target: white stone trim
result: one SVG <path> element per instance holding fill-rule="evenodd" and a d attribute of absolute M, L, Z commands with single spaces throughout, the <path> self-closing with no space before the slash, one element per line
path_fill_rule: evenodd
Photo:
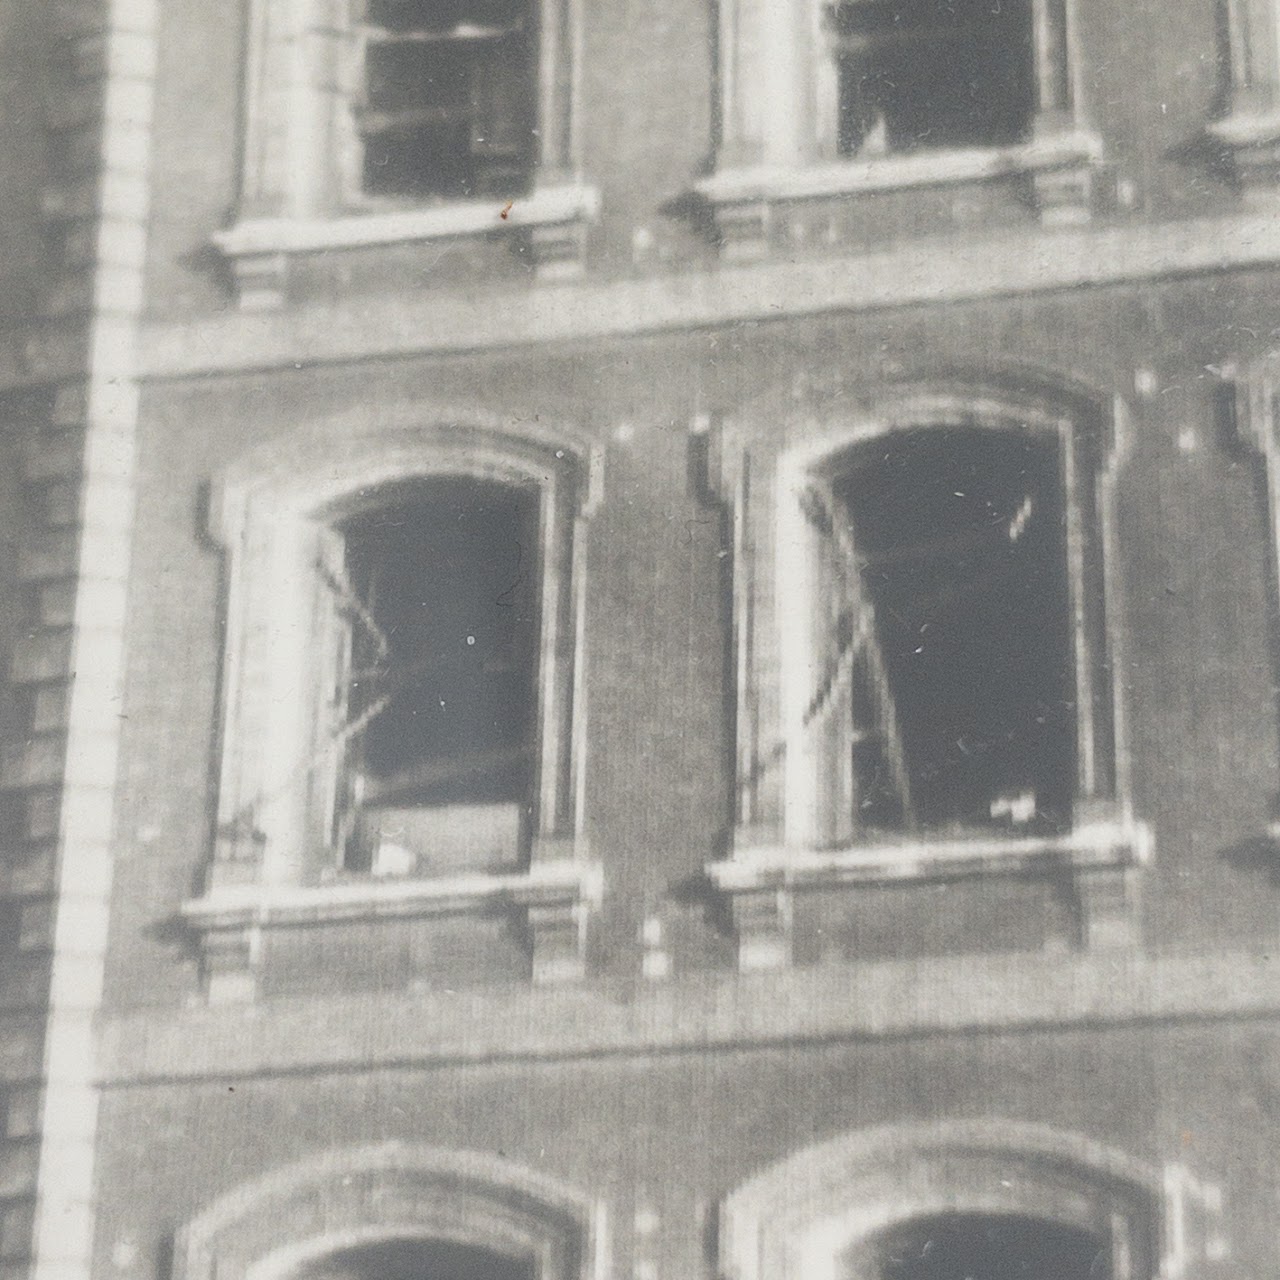
<path fill-rule="evenodd" d="M 562 903 L 597 905 L 600 900 L 603 882 L 600 865 L 569 860 L 535 863 L 527 872 L 425 879 L 350 880 L 311 886 L 275 884 L 223 886 L 182 905 L 182 917 L 199 932 L 250 927 L 266 928 L 343 922 L 427 917 L 475 912 L 490 904 L 505 903 L 521 906 Z"/>
<path fill-rule="evenodd" d="M 721 1264 L 728 1280 L 834 1280 L 848 1272 L 837 1266 L 848 1250 L 891 1225 L 938 1212 L 1022 1213 L 1094 1232 L 1111 1244 L 1115 1280 L 1156 1280 L 1163 1260 L 1155 1253 L 1156 1239 L 1167 1232 L 1161 1171 L 1082 1135 L 996 1117 L 967 1120 L 899 1124 L 850 1133 L 802 1150 L 765 1169 L 729 1195 L 721 1205 Z"/>
<path fill-rule="evenodd" d="M 148 206 L 146 194 L 156 52 L 157 0 L 110 0 L 101 19 L 101 77 L 94 87 L 103 94 L 96 186 L 104 194 L 126 188 L 136 193 L 127 210 L 89 224 L 93 309 L 88 325 L 87 364 L 59 371 L 61 376 L 86 377 L 78 578 L 74 605 L 67 743 L 61 799 L 57 892 L 53 932 L 53 961 L 46 1031 L 37 1208 L 33 1234 L 32 1280 L 86 1280 L 92 1269 L 98 1100 L 94 1025 L 103 999 L 115 841 L 113 826 L 123 713 L 126 619 L 121 603 L 129 580 L 132 545 L 136 434 L 139 406 L 137 344 Z"/>
<path fill-rule="evenodd" d="M 541 187 L 508 203 L 500 200 L 466 201 L 390 211 L 355 213 L 335 217 L 249 218 L 213 236 L 214 244 L 231 258 L 272 253 L 296 254 L 391 245 L 486 234 L 517 228 L 596 220 L 600 205 L 599 192 L 592 186 L 575 183 Z"/>
<path fill-rule="evenodd" d="M 1042 228 L 931 238 L 863 254 L 719 266 L 656 279 L 550 284 L 528 292 L 499 288 L 372 296 L 330 304 L 303 306 L 270 316 L 231 313 L 145 326 L 140 357 L 145 377 L 161 379 L 431 353 L 510 349 L 542 343 L 662 333 L 841 312 L 856 314 L 894 306 L 944 303 L 1170 279 L 1275 265 L 1280 259 L 1280 218 L 1275 211 L 1134 226 Z M 9 386 L 24 380 L 11 373 Z"/>
<path fill-rule="evenodd" d="M 1067 833 L 1023 837 L 982 834 L 967 838 L 925 838 L 880 842 L 837 851 L 799 851 L 779 846 L 749 846 L 736 850 L 732 858 L 707 865 L 706 872 L 716 886 L 729 893 L 776 887 L 815 888 L 955 878 L 985 874 L 1013 874 L 1038 868 L 1140 866 L 1149 863 L 1153 842 L 1149 827 L 1131 819 L 1080 824 Z"/>
<path fill-rule="evenodd" d="M 178 1232 L 171 1280 L 283 1280 L 305 1262 L 360 1243 L 397 1238 L 441 1239 L 533 1258 L 538 1280 L 597 1280 L 596 1203 L 556 1178 L 486 1153 L 393 1141 L 319 1153 L 243 1183 L 216 1199 Z"/>
<path fill-rule="evenodd" d="M 973 954 L 862 963 L 833 963 L 741 975 L 676 974 L 662 983 L 643 983 L 623 1002 L 606 986 L 360 993 L 273 1000 L 269 1017 L 249 1016 L 236 1005 L 176 1007 L 108 1018 L 101 1026 L 100 1079 L 108 1089 L 139 1084 L 345 1070 L 370 1071 L 386 1066 L 540 1061 L 722 1050 L 733 1053 L 751 1046 L 802 1046 L 898 1039 L 904 1036 L 968 1036 L 1017 1031 L 1071 1035 L 1075 1026 L 1149 1028 L 1191 1024 L 1205 1026 L 1280 1015 L 1280 955 L 1268 950 L 1148 954 L 1133 952 Z"/>
<path fill-rule="evenodd" d="M 856 158 L 801 167 L 765 165 L 723 169 L 700 181 L 694 189 L 714 204 L 761 200 L 799 200 L 977 181 L 1068 166 L 1099 163 L 1102 158 L 1102 141 L 1091 132 L 1077 130 L 1069 133 L 1053 134 L 1014 146 L 958 149 L 883 156 L 870 159 Z"/>

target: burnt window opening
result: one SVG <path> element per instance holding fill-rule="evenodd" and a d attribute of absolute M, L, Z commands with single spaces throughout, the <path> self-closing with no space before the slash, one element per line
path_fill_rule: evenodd
<path fill-rule="evenodd" d="M 856 1267 L 852 1273 L 881 1280 L 1106 1280 L 1114 1274 L 1107 1245 L 1090 1231 L 1017 1215 L 948 1213 L 917 1219 L 884 1232 L 872 1243 L 870 1264 Z"/>
<path fill-rule="evenodd" d="M 841 156 L 869 155 L 930 149 L 1013 144 L 1028 137 L 1036 107 L 1032 0 L 838 0 L 826 8 L 827 27 L 836 64 L 837 144 Z"/>
<path fill-rule="evenodd" d="M 847 525 L 856 574 L 852 598 L 840 608 L 834 636 L 841 652 L 850 652 L 851 765 L 854 828 L 900 829 L 914 825 L 935 829 L 1014 826 L 1027 831 L 1065 829 L 1070 823 L 1075 783 L 1076 717 L 1065 498 L 1058 441 L 1025 432 L 971 428 L 932 428 L 896 433 L 876 447 L 858 451 L 832 488 Z"/>
<path fill-rule="evenodd" d="M 362 184 L 366 195 L 417 199 L 510 198 L 527 190 L 534 152 L 536 38 L 531 0 L 366 0 L 363 34 L 364 68 L 363 98 L 355 115 L 363 146 Z"/>
<path fill-rule="evenodd" d="M 497 870 L 518 857 L 534 801 L 539 677 L 539 501 L 536 489 L 460 477 L 439 477 L 417 483 L 341 525 L 346 646 L 340 647 L 336 700 L 345 739 L 336 786 L 333 838 L 346 871 L 389 873 Z"/>
<path fill-rule="evenodd" d="M 435 1240 L 392 1239 L 341 1249 L 307 1264 L 296 1273 L 293 1280 L 535 1280 L 537 1268 L 532 1258 L 514 1257 L 469 1245 Z"/>

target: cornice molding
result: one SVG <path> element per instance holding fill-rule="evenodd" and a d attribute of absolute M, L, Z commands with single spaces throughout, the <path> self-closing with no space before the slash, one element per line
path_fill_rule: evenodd
<path fill-rule="evenodd" d="M 621 992 L 606 985 L 534 989 L 519 987 L 467 992 L 423 992 L 149 1011 L 105 1021 L 101 1028 L 101 1083 L 107 1087 L 323 1072 L 360 1072 L 399 1067 L 603 1056 L 635 1056 L 773 1045 L 885 1039 L 911 1035 L 957 1035 L 1280 1016 L 1279 962 L 1270 954 L 1235 952 L 1149 956 L 1119 953 L 976 956 L 809 968 L 750 974 L 696 974 Z"/>
<path fill-rule="evenodd" d="M 1164 279 L 1280 264 L 1280 206 L 1275 210 L 1219 218 L 1108 227 L 1041 229 L 920 240 L 857 256 L 771 260 L 642 279 L 546 283 L 524 290 L 488 286 L 470 291 L 430 292 L 354 298 L 336 305 L 315 305 L 265 314 L 227 313 L 146 327 L 140 346 L 144 377 L 155 380 L 383 358 L 509 349 L 538 344 L 641 335 L 842 312 L 862 312 L 915 304 L 946 303 Z"/>

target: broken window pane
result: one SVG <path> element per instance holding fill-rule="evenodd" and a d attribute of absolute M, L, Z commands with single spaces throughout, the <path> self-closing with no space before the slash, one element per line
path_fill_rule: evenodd
<path fill-rule="evenodd" d="M 852 155 L 964 146 L 1003 145 L 1021 140 L 1028 133 L 1035 106 L 1032 16 L 1030 0 L 846 0 L 828 6 L 828 26 L 834 42 L 838 90 L 838 146 L 841 154 Z"/>
<path fill-rule="evenodd" d="M 357 118 L 364 145 L 363 184 L 371 195 L 413 197 L 512 196 L 525 188 L 534 149 L 534 48 L 527 4 L 516 0 L 369 0 L 365 33 L 365 93 Z"/>
<path fill-rule="evenodd" d="M 353 597 L 346 719 L 363 727 L 348 745 L 343 786 L 346 831 L 340 835 L 347 870 L 422 871 L 420 860 L 430 856 L 492 862 L 512 859 L 533 797 L 537 722 L 538 631 L 538 502 L 536 490 L 459 477 L 439 477 L 418 484 L 344 524 L 346 571 Z M 379 847 L 393 845 L 410 866 L 378 866 Z M 469 843 L 471 853 L 448 851 L 455 838 Z"/>
<path fill-rule="evenodd" d="M 927 827 L 1012 826 L 1039 829 L 1068 826 L 1074 785 L 1075 709 L 1064 501 L 1057 441 L 1026 433 L 972 427 L 897 432 L 876 448 L 859 450 L 833 489 L 849 520 L 863 597 L 874 612 L 874 652 L 889 682 L 915 821 Z M 865 666 L 853 668 L 853 760 L 858 827 L 892 827 L 906 823 L 901 791 L 892 778 L 892 745 L 885 742 L 885 716 L 874 714 L 875 683 Z M 847 635 L 859 622 L 852 617 L 842 624 Z"/>

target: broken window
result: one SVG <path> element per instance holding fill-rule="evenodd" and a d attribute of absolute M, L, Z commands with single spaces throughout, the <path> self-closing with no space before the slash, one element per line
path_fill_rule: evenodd
<path fill-rule="evenodd" d="M 1032 0 L 837 0 L 826 8 L 826 26 L 836 64 L 838 149 L 841 155 L 869 155 L 925 149 L 1011 144 L 1028 134 L 1036 107 Z"/>
<path fill-rule="evenodd" d="M 814 757 L 826 771 L 827 804 L 836 809 L 828 837 L 838 842 L 860 829 L 1010 827 L 1052 831 L 1069 827 L 1075 783 L 1075 695 L 1065 505 L 1058 440 L 1013 430 L 955 427 L 900 431 L 841 459 L 826 488 L 812 492 L 805 516 L 822 533 L 820 577 L 819 681 L 806 711 L 806 732 L 823 744 Z"/>
<path fill-rule="evenodd" d="M 362 32 L 364 77 L 363 99 L 355 114 L 363 148 L 362 182 L 365 194 L 384 197 L 507 198 L 523 191 L 528 183 L 534 143 L 534 30 L 529 0 L 366 0 Z"/>
<path fill-rule="evenodd" d="M 1110 1248 L 1090 1231 L 1016 1215 L 946 1213 L 917 1219 L 884 1232 L 872 1245 L 870 1267 L 860 1259 L 852 1274 L 883 1280 L 1017 1280 L 1105 1280 L 1115 1274 L 1109 1260 Z"/>
<path fill-rule="evenodd" d="M 334 599 L 334 681 L 329 734 L 341 743 L 330 784 L 331 838 L 344 870 L 389 875 L 509 870 L 522 856 L 535 789 L 539 651 L 537 489 L 458 477 L 436 477 L 381 496 L 378 506 L 344 520 L 324 572 Z"/>

